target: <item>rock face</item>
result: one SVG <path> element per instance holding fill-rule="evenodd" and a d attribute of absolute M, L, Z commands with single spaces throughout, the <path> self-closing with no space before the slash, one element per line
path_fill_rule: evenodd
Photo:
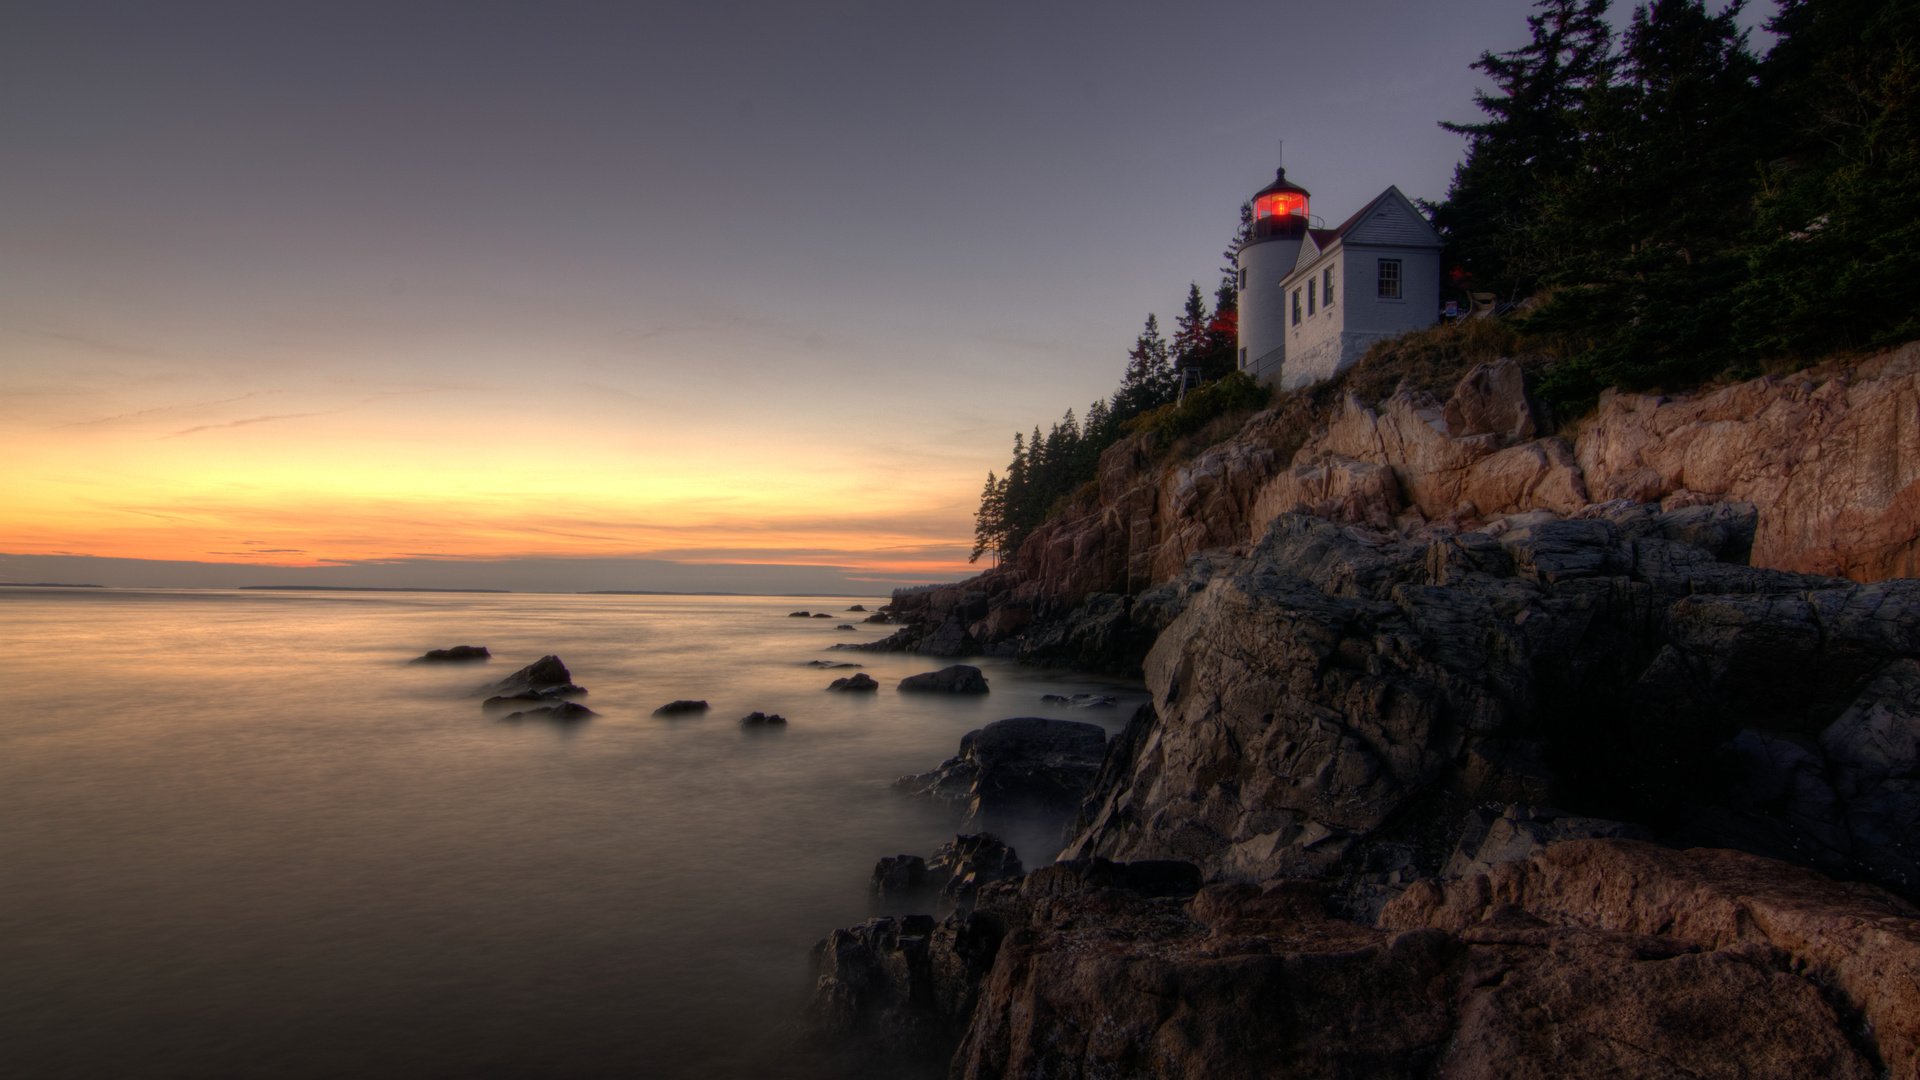
<path fill-rule="evenodd" d="M 418 658 L 413 662 L 460 662 L 483 661 L 491 658 L 490 652 L 485 646 L 458 645 L 444 649 L 432 649 Z"/>
<path fill-rule="evenodd" d="M 984 886 L 949 916 L 876 920 L 821 943 L 815 1017 L 832 1035 L 966 1078 L 1223 1077 L 1889 1077 L 1920 1080 L 1920 606 L 1915 566 L 1920 346 L 1845 372 L 1763 379 L 1678 400 L 1611 396 L 1570 442 L 1547 431 L 1515 366 L 1478 368 L 1445 401 L 1402 393 L 1372 408 L 1350 400 L 1317 414 L 1297 395 L 1190 461 L 1155 467 L 1143 439 L 1113 447 L 1102 460 L 1097 493 L 1030 538 L 1012 567 L 952 587 L 897 594 L 886 612 L 905 627 L 882 647 L 1143 665 L 1152 699 L 1105 748 L 1061 862 Z M 985 728 L 938 770 L 902 782 L 934 796 L 981 801 Z M 930 868 L 917 858 L 882 869 L 926 883 Z"/>
<path fill-rule="evenodd" d="M 952 1077 L 1267 1076 L 1283 1061 L 1288 1075 L 1343 1077 L 1505 1077 L 1622 1076 L 1910 1078 L 1920 1073 L 1914 1050 L 1920 1022 L 1920 913 L 1872 888 L 1843 885 L 1760 858 L 1719 851 L 1674 851 L 1628 840 L 1569 841 L 1478 878 L 1412 887 L 1374 926 L 1338 918 L 1314 882 L 1201 885 L 1193 866 L 1070 861 L 982 889 L 974 906 L 938 922 L 927 916 L 880 920 L 833 935 L 814 952 L 821 979 L 815 1014 L 837 1038 L 882 1038 L 897 1060 L 939 1058 L 952 1047 Z"/>
<path fill-rule="evenodd" d="M 1216 878 L 1336 877 L 1386 893 L 1441 869 L 1467 829 L 1466 809 L 1488 803 L 1562 807 L 1567 815 L 1639 822 L 1676 841 L 1743 848 L 1920 893 L 1920 856 L 1904 838 L 1920 820 L 1920 787 L 1909 778 L 1920 733 L 1920 698 L 1904 692 L 1920 672 L 1920 580 L 1860 584 L 1722 564 L 1698 547 L 1659 537 L 1688 524 L 1636 515 L 1629 530 L 1604 519 L 1547 522 L 1498 535 L 1441 533 L 1419 542 L 1288 515 L 1238 567 L 1214 574 L 1156 645 L 1146 664 L 1156 714 L 1122 737 L 1070 854 L 1189 860 Z"/>
<path fill-rule="evenodd" d="M 1496 533 L 1513 517 L 1588 517 L 1624 502 L 1655 504 L 1661 511 L 1724 504 L 1758 508 L 1750 555 L 1753 565 L 1874 581 L 1920 574 L 1920 370 L 1920 342 L 1844 370 L 1769 377 L 1676 398 L 1611 394 L 1571 437 L 1544 434 L 1518 365 L 1506 360 L 1470 370 L 1447 399 L 1404 392 L 1372 405 L 1348 398 L 1323 409 L 1293 397 L 1252 419 L 1239 434 L 1185 461 L 1157 464 L 1150 436 L 1124 440 L 1104 453 L 1093 493 L 1032 534 L 1008 566 L 951 587 L 896 595 L 883 614 L 908 626 L 904 635 L 865 647 L 949 656 L 994 655 L 1131 673 L 1184 597 L 1153 592 L 1190 577 L 1193 560 L 1257 541 L 1279 515 L 1299 512 L 1339 523 L 1411 534 L 1432 523 Z"/>
<path fill-rule="evenodd" d="M 1576 457 L 1595 498 L 1679 504 L 1741 500 L 1762 507 L 1752 558 L 1759 565 L 1868 580 L 1920 575 L 1920 346 L 1919 342 L 1839 374 L 1805 373 L 1761 379 L 1675 400 L 1636 394 L 1608 395 L 1576 444 Z"/>
<path fill-rule="evenodd" d="M 1023 716 L 999 721 L 963 735 L 958 754 L 930 772 L 901 778 L 896 785 L 913 792 L 965 803 L 968 823 L 996 822 L 1018 817 L 1059 819 L 1063 825 L 1085 797 L 1101 767 L 1106 740 L 1105 730 L 1094 724 Z"/>
<path fill-rule="evenodd" d="M 953 665 L 937 671 L 919 674 L 903 679 L 898 686 L 899 690 L 909 692 L 930 692 L 964 694 L 988 693 L 988 683 L 979 669 L 969 665 Z"/>
<path fill-rule="evenodd" d="M 879 860 L 870 880 L 870 891 L 884 901 L 898 903 L 938 899 L 948 907 L 969 905 L 983 885 L 1018 876 L 1024 871 L 1016 851 L 991 834 L 961 834 L 942 846 L 929 861 L 913 855 L 890 856 Z"/>

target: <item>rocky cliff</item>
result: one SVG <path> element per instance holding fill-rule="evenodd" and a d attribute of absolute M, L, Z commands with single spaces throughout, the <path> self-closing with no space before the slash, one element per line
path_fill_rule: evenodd
<path fill-rule="evenodd" d="M 1758 511 L 1747 561 L 1758 567 L 1842 576 L 1865 582 L 1920 573 L 1920 342 L 1856 364 L 1763 378 L 1677 397 L 1608 393 L 1592 416 L 1548 435 L 1516 361 L 1473 368 L 1446 398 L 1403 390 L 1379 402 L 1296 393 L 1251 420 L 1238 434 L 1183 461 L 1161 461 L 1150 437 L 1137 436 L 1106 451 L 1096 485 L 1063 514 L 1031 535 L 1008 567 L 955 586 L 895 599 L 895 615 L 910 626 L 894 644 L 946 656 L 989 653 L 1079 665 L 1133 666 L 1168 619 L 1165 590 L 1197 555 L 1252 544 L 1284 512 L 1411 534 L 1431 524 L 1498 533 L 1516 519 L 1579 517 L 1623 500 L 1668 508 L 1742 502 Z"/>
<path fill-rule="evenodd" d="M 1516 366 L 1478 368 L 1444 401 L 1400 393 L 1374 408 L 1349 399 L 1315 415 L 1298 399 L 1256 418 L 1238 437 L 1182 463 L 1152 467 L 1139 443 L 1108 452 L 1097 497 L 1029 540 L 1017 569 L 894 601 L 908 625 L 892 646 L 1142 664 L 1152 701 L 1110 743 L 1058 863 L 984 888 L 953 915 L 878 919 L 822 942 L 816 1016 L 832 1031 L 904 1060 L 945 1061 L 952 1077 L 1888 1076 L 1920 1080 L 1920 763 L 1920 580 L 1913 579 L 1918 352 L 1909 348 L 1852 371 L 1761 380 L 1678 400 L 1612 395 L 1573 436 L 1543 435 Z"/>

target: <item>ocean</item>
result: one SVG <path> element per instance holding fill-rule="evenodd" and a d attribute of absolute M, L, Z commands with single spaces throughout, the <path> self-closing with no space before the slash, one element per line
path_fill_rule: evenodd
<path fill-rule="evenodd" d="M 885 599 L 0 588 L 0 659 L 11 681 L 0 710 L 0 1052 L 7 1077 L 812 1077 L 826 1068 L 798 1048 L 812 943 L 878 912 L 865 887 L 877 857 L 931 851 L 956 831 L 955 810 L 896 792 L 890 782 L 952 756 L 962 733 L 1002 717 L 1039 714 L 1119 726 L 1145 696 L 1138 684 L 978 660 L 993 689 L 982 698 L 896 694 L 897 679 L 947 662 L 919 656 L 828 651 L 891 632 L 844 609 Z M 571 725 L 483 716 L 479 688 L 548 653 L 562 657 L 599 716 Z M 857 662 L 882 684 L 878 694 L 833 694 L 813 660 Z M 495 659 L 485 664 L 409 664 L 428 648 L 488 645 Z M 1042 704 L 1042 694 L 1116 693 L 1119 707 L 1086 711 Z M 713 708 L 699 718 L 655 719 L 651 710 L 676 698 L 706 698 Z M 785 730 L 743 731 L 737 720 L 754 709 L 787 716 Z M 1029 866 L 1051 859 L 1050 836 L 1014 837 Z M 789 618 L 793 610 L 827 611 L 832 619 Z"/>

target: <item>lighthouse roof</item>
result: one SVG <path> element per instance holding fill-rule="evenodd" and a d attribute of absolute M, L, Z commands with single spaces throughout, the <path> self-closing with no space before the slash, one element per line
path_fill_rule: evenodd
<path fill-rule="evenodd" d="M 1312 194 L 1304 188 L 1287 180 L 1285 176 L 1285 171 L 1283 167 L 1276 170 L 1276 178 L 1265 187 L 1254 193 L 1253 200 L 1258 200 L 1261 196 L 1284 192 L 1292 192 L 1307 195 Z"/>

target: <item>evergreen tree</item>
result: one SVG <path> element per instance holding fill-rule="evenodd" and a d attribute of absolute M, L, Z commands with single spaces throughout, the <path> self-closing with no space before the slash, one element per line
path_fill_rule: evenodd
<path fill-rule="evenodd" d="M 1148 314 L 1143 328 L 1128 356 L 1128 363 L 1121 385 L 1114 395 L 1111 412 L 1121 421 L 1173 400 L 1177 387 L 1176 377 L 1172 371 L 1169 348 L 1159 329 L 1156 315 Z"/>
<path fill-rule="evenodd" d="M 1623 39 L 1617 83 L 1590 92 L 1580 168 L 1548 185 L 1535 226 L 1536 243 L 1551 263 L 1543 278 L 1558 289 L 1534 325 L 1583 346 L 1575 362 L 1554 372 L 1549 392 L 1565 400 L 1582 400 L 1610 383 L 1644 388 L 1665 381 L 1693 382 L 1725 365 L 1734 294 L 1745 274 L 1741 240 L 1748 230 L 1762 147 L 1755 60 L 1736 21 L 1740 0 L 1713 14 L 1702 0 L 1654 0 L 1635 10 Z"/>
<path fill-rule="evenodd" d="M 1920 123 L 1920 4 L 1912 0 L 1783 0 L 1768 28 L 1780 37 L 1760 70 L 1767 115 L 1779 123 L 1779 149 L 1769 158 L 1746 262 L 1750 278 L 1740 291 L 1736 322 L 1739 343 L 1750 350 L 1806 356 L 1834 349 L 1885 345 L 1920 336 L 1920 310 L 1912 301 L 1912 285 L 1920 273 Z"/>
<path fill-rule="evenodd" d="M 1176 329 L 1172 344 L 1173 365 L 1177 374 L 1182 369 L 1203 367 L 1207 359 L 1209 314 L 1203 297 L 1196 283 L 1191 284 L 1181 313 L 1176 322 Z"/>
<path fill-rule="evenodd" d="M 997 557 L 1003 552 L 1006 533 L 1005 510 L 1006 484 L 989 471 L 976 517 L 975 540 L 968 562 L 975 562 L 984 554 L 991 552 Z"/>
<path fill-rule="evenodd" d="M 1448 240 L 1451 259 L 1466 272 L 1475 287 L 1519 295 L 1529 292 L 1550 268 L 1547 257 L 1536 245 L 1535 223 L 1542 186 L 1571 175 L 1582 157 L 1582 134 L 1589 129 L 1582 112 L 1596 91 L 1611 85 L 1611 31 L 1604 17 L 1608 0 L 1536 0 L 1536 13 L 1527 17 L 1532 40 L 1524 47 L 1505 53 L 1484 53 L 1473 65 L 1494 83 L 1494 91 L 1475 93 L 1475 103 L 1488 119 L 1475 123 L 1444 123 L 1440 126 L 1469 139 L 1466 157 L 1456 168 L 1446 201 L 1434 207 L 1434 222 Z"/>

